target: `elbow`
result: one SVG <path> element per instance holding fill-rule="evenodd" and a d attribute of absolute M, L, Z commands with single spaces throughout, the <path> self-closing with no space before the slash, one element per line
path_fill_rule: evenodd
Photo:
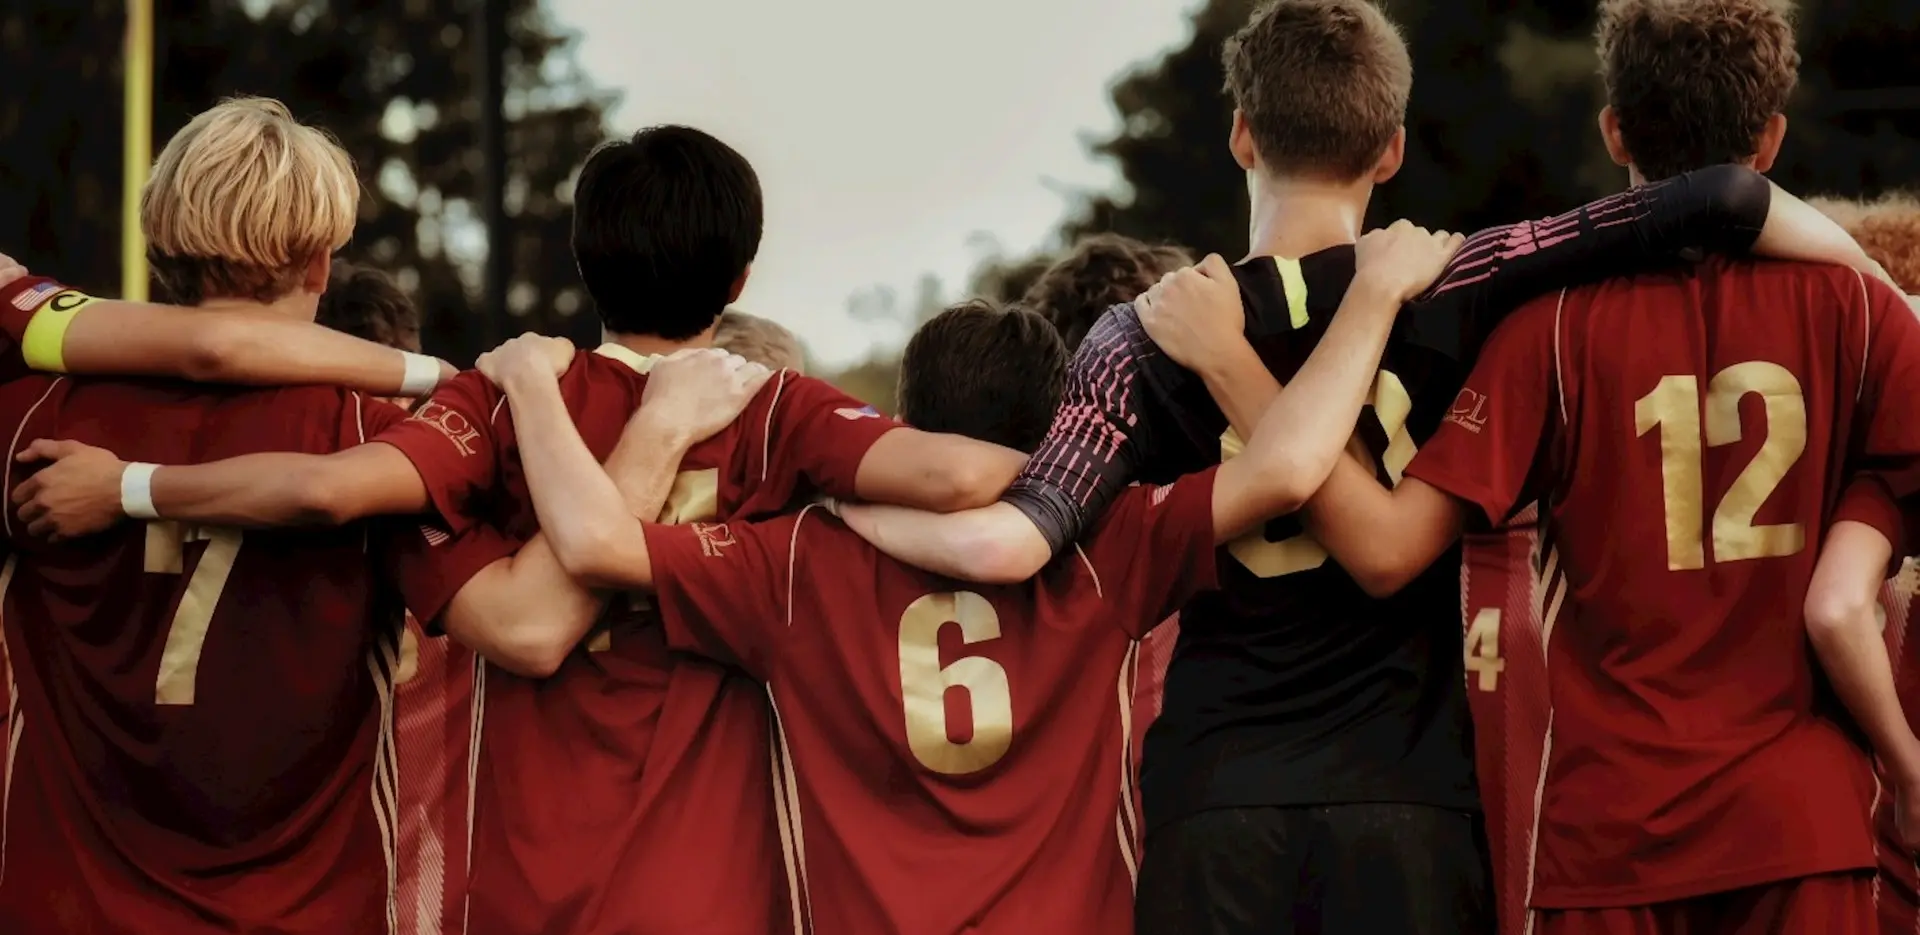
<path fill-rule="evenodd" d="M 557 647 L 544 645 L 510 645 L 495 647 L 491 651 L 482 654 L 488 662 L 518 677 L 534 680 L 542 680 L 552 676 L 558 671 L 571 651 L 571 647 Z"/>
<path fill-rule="evenodd" d="M 1858 592 L 1836 593 L 1815 588 L 1808 593 L 1804 607 L 1804 613 L 1809 640 L 1817 646 L 1860 637 L 1877 637 L 1880 631 L 1882 610 L 1874 593 Z"/>
<path fill-rule="evenodd" d="M 623 578 L 630 576 L 622 574 L 621 547 L 625 540 L 609 523 L 591 523 L 571 532 L 547 530 L 555 559 L 568 576 L 590 587 L 620 587 Z"/>
<path fill-rule="evenodd" d="M 1306 463 L 1290 455 L 1269 459 L 1257 483 L 1264 495 L 1261 499 L 1261 514 L 1270 518 L 1297 512 L 1312 498 L 1331 473 L 1333 462 L 1329 459 L 1324 466 Z"/>
<path fill-rule="evenodd" d="M 944 461 L 930 482 L 935 502 L 924 507 L 935 512 L 953 512 L 988 506 L 1001 498 L 1025 464 L 1026 457 L 1009 449 L 983 445 L 992 454 L 978 457 L 955 457 Z"/>
<path fill-rule="evenodd" d="M 322 459 L 315 459 L 315 463 L 288 471 L 282 477 L 291 488 L 291 494 L 284 499 L 292 505 L 291 515 L 283 519 L 295 525 L 312 526 L 335 526 L 347 524 L 359 518 L 351 503 L 351 481 Z"/>
<path fill-rule="evenodd" d="M 223 383 L 244 382 L 239 363 L 247 354 L 248 337 L 245 329 L 233 327 L 231 323 L 216 319 L 205 323 L 191 334 L 181 374 L 185 379 L 196 382 Z"/>
<path fill-rule="evenodd" d="M 1349 575 L 1367 596 L 1376 599 L 1384 599 L 1394 596 L 1407 586 L 1419 573 L 1418 569 L 1409 569 L 1392 565 L 1383 565 L 1370 568 L 1358 569 L 1347 568 Z"/>

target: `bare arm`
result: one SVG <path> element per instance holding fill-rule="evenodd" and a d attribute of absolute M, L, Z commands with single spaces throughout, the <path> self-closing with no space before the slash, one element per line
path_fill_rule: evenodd
<path fill-rule="evenodd" d="M 1226 542 L 1270 518 L 1299 509 L 1322 486 L 1342 455 L 1374 378 L 1391 324 L 1407 293 L 1381 290 L 1370 280 L 1357 277 L 1330 326 L 1290 384 L 1270 403 L 1241 455 L 1223 463 L 1213 491 L 1214 527 L 1218 541 Z M 1262 369 L 1250 346 L 1243 353 L 1248 359 L 1227 372 Z M 1264 382 L 1255 380 L 1256 394 Z"/>
<path fill-rule="evenodd" d="M 75 373 L 113 375 L 165 374 L 194 381 L 257 385 L 334 384 L 382 396 L 419 395 L 423 387 L 405 387 L 407 354 L 309 322 L 264 312 L 194 309 L 96 299 L 68 323 L 61 345 L 64 369 Z M 423 358 L 433 364 L 433 384 L 450 378 L 457 370 L 445 362 Z"/>
<path fill-rule="evenodd" d="M 1770 181 L 1772 192 L 1767 218 L 1752 248 L 1753 253 L 1774 258 L 1844 265 L 1880 279 L 1898 287 L 1884 268 L 1870 257 L 1836 222 Z"/>
<path fill-rule="evenodd" d="M 1465 506 L 1452 497 L 1411 476 L 1390 491 L 1379 483 L 1372 470 L 1349 457 L 1340 458 L 1329 478 L 1307 504 L 1303 514 L 1308 531 L 1369 595 L 1380 598 L 1396 593 L 1446 551 L 1459 536 L 1464 522 Z"/>
<path fill-rule="evenodd" d="M 1878 597 L 1892 548 L 1887 538 L 1869 525 L 1846 520 L 1835 522 L 1821 551 L 1806 597 L 1805 612 L 1809 640 L 1836 693 L 1868 736 L 1877 755 L 1887 764 L 1897 786 L 1905 790 L 1920 788 L 1920 740 L 1915 737 L 1898 697 L 1879 613 Z"/>
<path fill-rule="evenodd" d="M 239 527 L 341 524 L 369 516 L 420 513 L 431 509 L 424 482 L 412 462 L 396 448 L 376 442 L 325 455 L 274 452 L 246 455 L 206 464 L 160 467 L 149 478 L 154 510 L 160 518 Z M 111 452 L 67 440 L 37 440 L 19 454 L 19 462 L 53 462 L 16 487 L 12 498 L 32 534 L 71 538 L 104 530 L 124 518 L 121 481 L 128 465 Z"/>
<path fill-rule="evenodd" d="M 953 434 L 924 432 L 908 428 L 891 431 L 875 442 L 861 461 L 855 479 L 855 491 L 863 501 L 894 504 L 939 512 L 962 510 L 991 505 L 1005 492 L 1027 460 L 1024 454 L 997 445 Z"/>
<path fill-rule="evenodd" d="M 495 664 L 524 677 L 543 678 L 554 673 L 604 612 L 610 594 L 586 586 L 562 564 L 543 530 L 512 556 L 487 566 L 454 596 L 443 619 L 448 633 Z M 537 512 L 546 505 L 544 516 L 571 509 L 551 502 L 555 484 L 569 484 L 567 468 L 579 467 L 570 458 L 586 452 L 556 392 L 548 397 L 536 392 L 513 402 L 516 419 L 533 430 L 519 433 L 538 453 L 523 447 L 523 457 Z M 636 520 L 660 516 L 685 446 L 647 428 L 624 435 L 605 468 L 626 478 L 624 514 Z M 554 454 L 544 435 L 551 428 L 556 435 L 572 435 L 577 448 Z M 562 472 L 550 472 L 548 460 L 559 460 Z M 594 473 L 607 477 L 596 464 Z"/>
<path fill-rule="evenodd" d="M 841 504 L 835 510 L 856 534 L 895 560 L 949 577 L 988 584 L 1008 584 L 1026 580 L 1046 565 L 1051 556 L 1047 543 L 1032 521 L 1010 504 L 995 502 L 984 507 L 942 514 L 905 507 L 876 504 Z"/>

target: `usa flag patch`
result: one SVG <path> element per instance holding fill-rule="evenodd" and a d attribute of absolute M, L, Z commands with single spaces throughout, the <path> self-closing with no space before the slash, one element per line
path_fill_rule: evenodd
<path fill-rule="evenodd" d="M 11 300 L 11 304 L 16 308 L 22 311 L 32 311 L 61 289 L 56 283 L 46 282 L 24 291 Z"/>
<path fill-rule="evenodd" d="M 858 420 L 868 418 L 879 418 L 880 414 L 873 406 L 869 405 L 857 408 L 847 407 L 836 409 L 835 413 L 841 417 L 850 420 Z"/>
<path fill-rule="evenodd" d="M 440 546 L 450 541 L 451 537 L 449 533 L 437 527 L 423 524 L 419 528 L 424 539 L 431 546 Z"/>

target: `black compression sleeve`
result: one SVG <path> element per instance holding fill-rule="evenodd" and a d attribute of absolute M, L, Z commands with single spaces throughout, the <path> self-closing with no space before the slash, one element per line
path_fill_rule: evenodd
<path fill-rule="evenodd" d="M 1048 435 L 1003 499 L 1029 517 L 1056 555 L 1077 538 L 1138 473 L 1143 435 L 1150 427 L 1143 416 L 1138 395 L 1145 391 L 1138 368 L 1143 355 L 1160 353 L 1146 335 L 1130 305 L 1115 307 L 1099 320 L 1081 344 L 1072 361 L 1062 402 Z"/>
<path fill-rule="evenodd" d="M 1484 335 L 1499 318 L 1535 296 L 1672 261 L 1694 251 L 1741 252 L 1751 247 L 1764 225 L 1770 208 L 1771 187 L 1762 175 L 1742 166 L 1720 165 L 1694 171 L 1591 202 L 1560 216 L 1487 229 L 1471 235 L 1437 282 L 1416 302 L 1445 302 L 1473 315 L 1473 328 Z"/>

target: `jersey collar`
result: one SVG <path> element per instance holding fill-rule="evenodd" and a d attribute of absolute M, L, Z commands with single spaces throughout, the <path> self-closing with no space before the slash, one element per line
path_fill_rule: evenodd
<path fill-rule="evenodd" d="M 619 344 L 608 342 L 597 347 L 593 353 L 614 360 L 643 375 L 649 373 L 653 366 L 663 355 L 642 355 Z"/>

